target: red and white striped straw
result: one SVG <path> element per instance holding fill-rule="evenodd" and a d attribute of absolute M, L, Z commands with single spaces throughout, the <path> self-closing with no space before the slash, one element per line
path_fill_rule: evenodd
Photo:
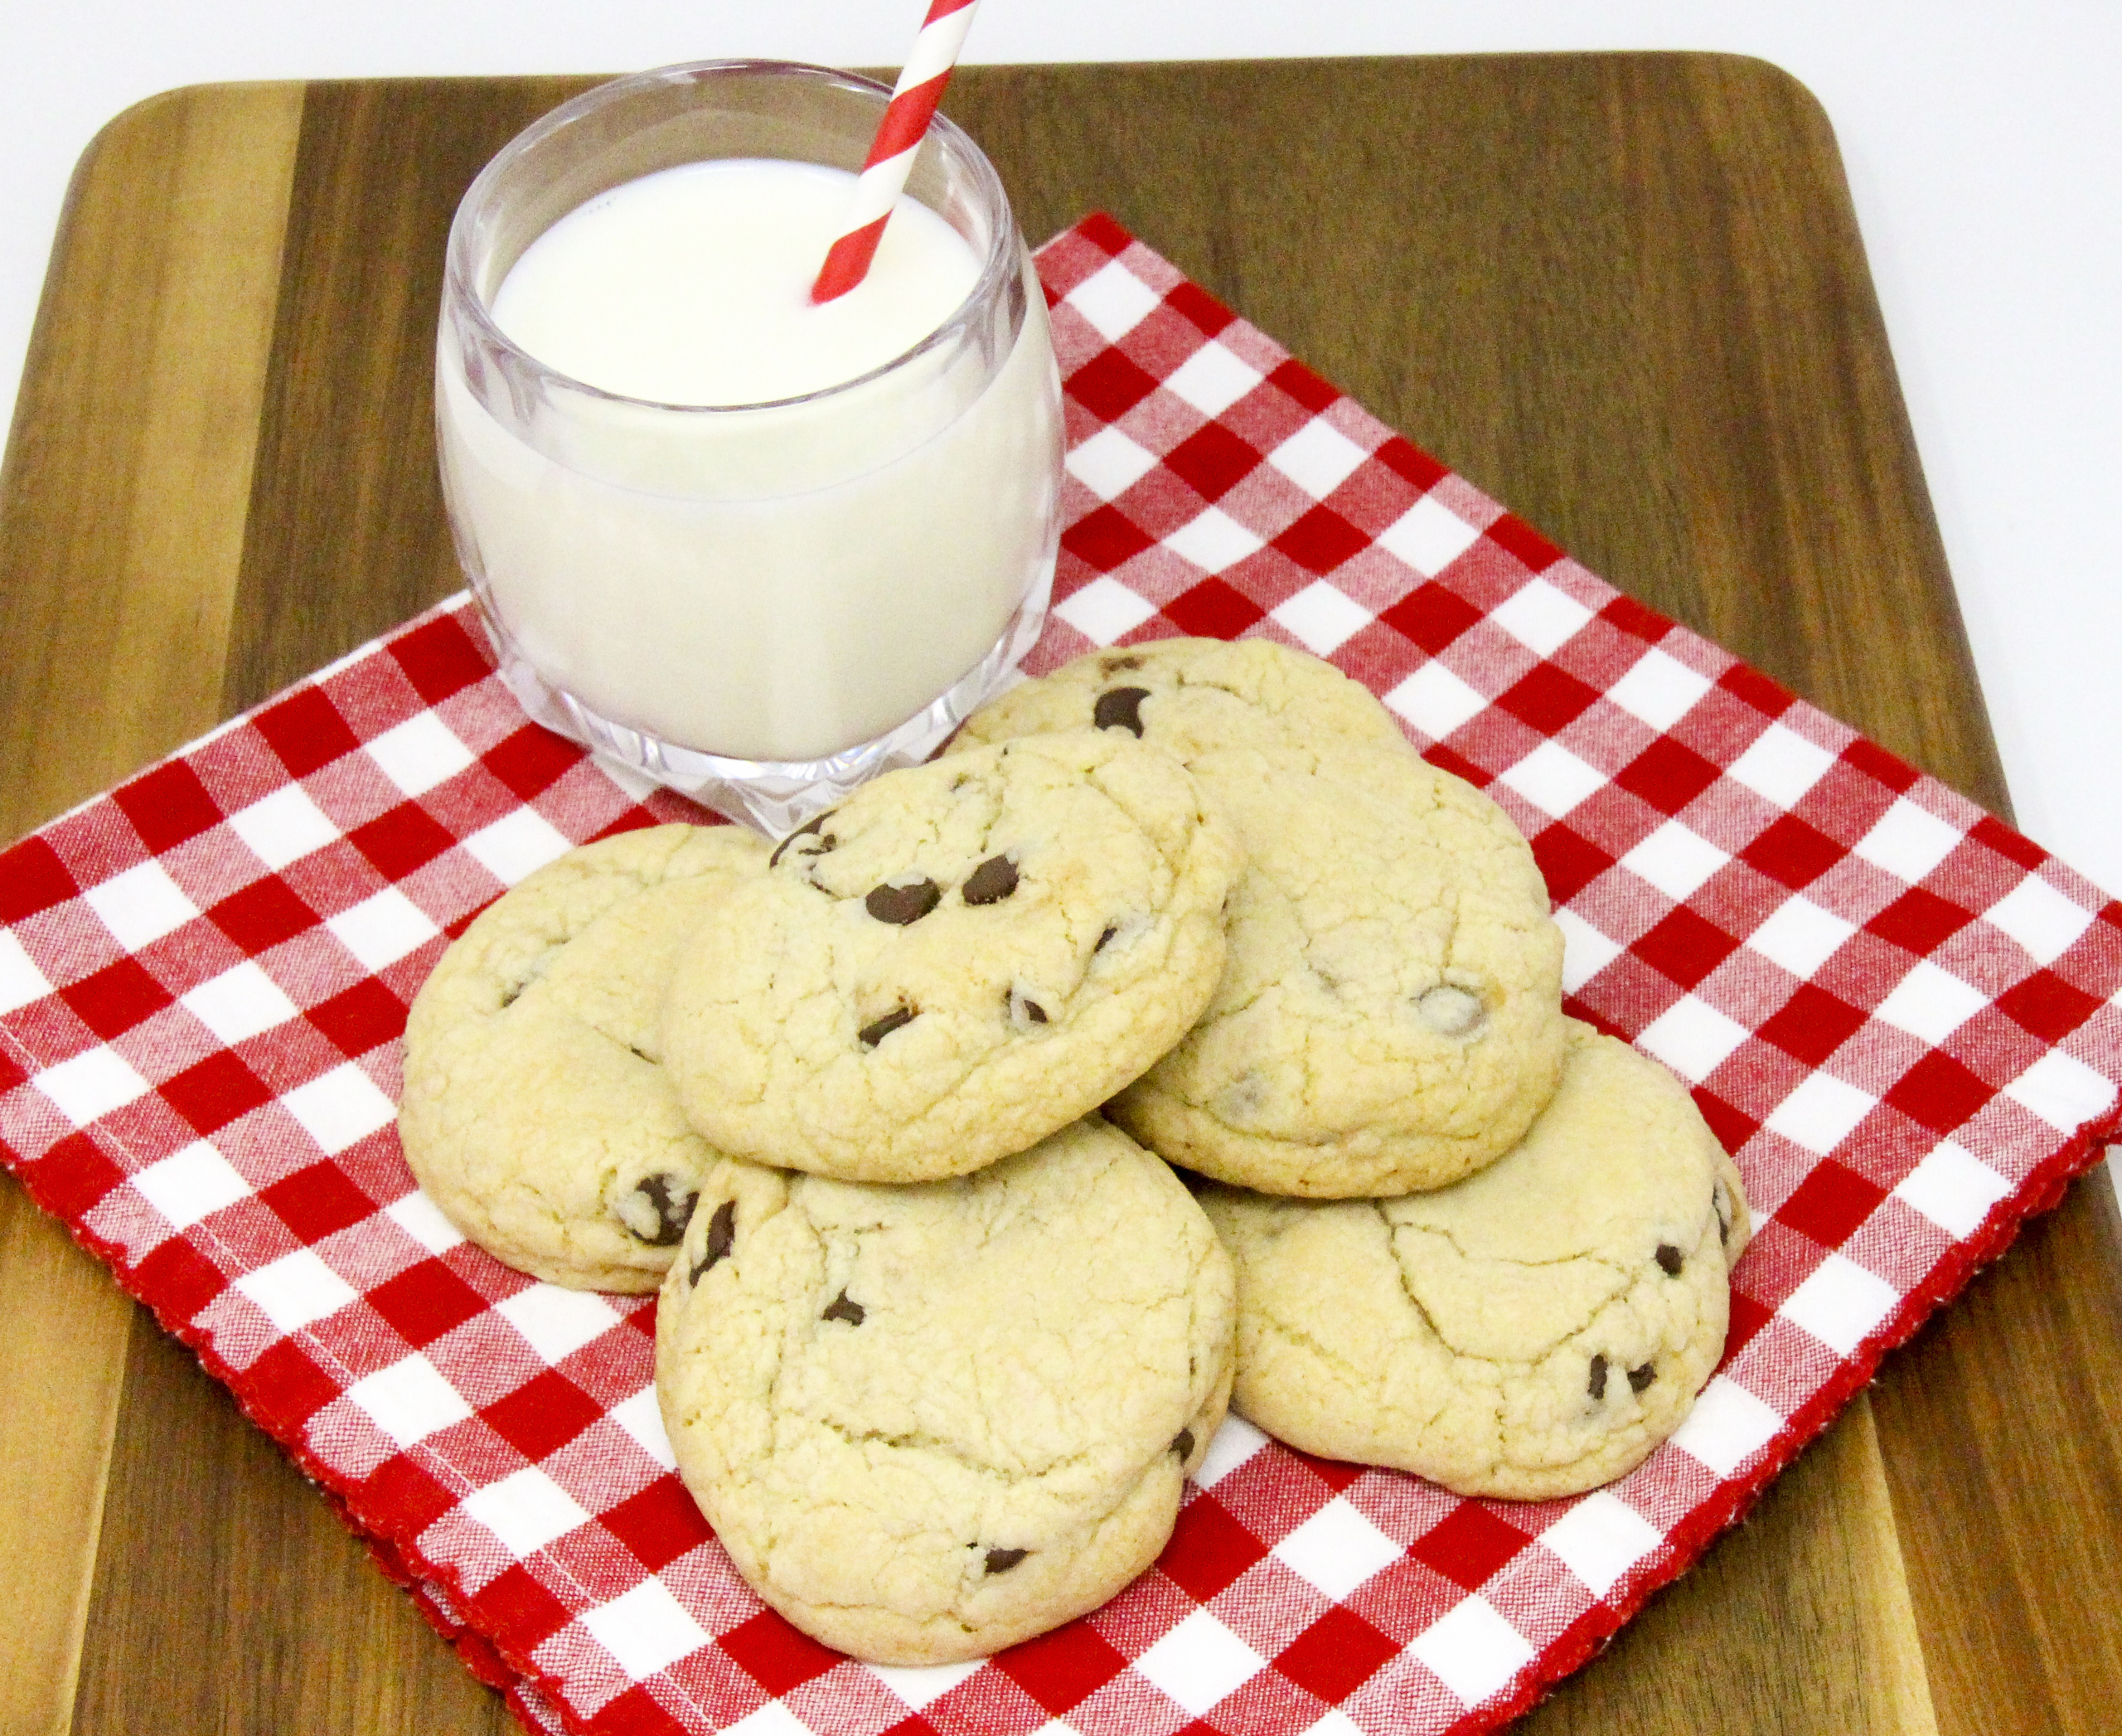
<path fill-rule="evenodd" d="M 811 293 L 813 303 L 828 303 L 859 285 L 868 272 L 894 202 L 905 185 L 916 154 L 939 104 L 969 28 L 979 0 L 933 0 L 886 109 L 858 181 L 846 226 L 829 250 Z"/>

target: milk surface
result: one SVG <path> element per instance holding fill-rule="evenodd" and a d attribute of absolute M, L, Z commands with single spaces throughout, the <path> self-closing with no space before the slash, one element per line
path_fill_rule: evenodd
<path fill-rule="evenodd" d="M 822 308 L 808 303 L 809 286 L 846 211 L 855 177 L 814 165 L 741 159 L 667 170 L 611 190 L 559 221 L 521 255 L 493 301 L 495 323 L 547 367 L 618 397 L 556 390 L 528 405 L 475 390 L 447 322 L 438 357 L 438 415 L 443 475 L 462 552 L 511 638 L 548 679 L 606 718 L 686 748 L 742 759 L 807 762 L 872 739 L 912 717 L 980 662 L 1052 573 L 1061 431 L 1059 389 L 1042 296 L 1027 258 L 1018 262 L 1026 298 L 1022 327 L 1004 355 L 949 339 L 872 378 L 959 311 L 980 272 L 972 249 L 937 215 L 903 198 L 865 284 Z"/>
<path fill-rule="evenodd" d="M 849 381 L 895 358 L 942 325 L 974 288 L 980 266 L 970 247 L 941 216 L 912 198 L 899 198 L 868 278 L 849 293 L 821 307 L 810 302 L 810 286 L 847 215 L 855 177 L 824 166 L 778 160 L 729 159 L 674 167 L 608 191 L 566 216 L 532 244 L 511 269 L 492 304 L 494 321 L 522 349 L 557 371 L 610 392 L 663 403 L 730 406 L 790 398 Z"/>

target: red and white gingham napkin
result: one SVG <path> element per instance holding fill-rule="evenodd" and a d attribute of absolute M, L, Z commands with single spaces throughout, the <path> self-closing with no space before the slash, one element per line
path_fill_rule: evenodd
<path fill-rule="evenodd" d="M 1032 1733 L 1300 1732 L 1473 1732 L 1520 1713 L 1693 1559 L 1923 1318 L 2092 1160 L 2119 1119 L 2122 909 L 2020 836 L 1697 637 L 1616 593 L 1309 371 L 1107 219 L 1090 219 L 1041 253 L 1068 398 L 1068 529 L 1040 670 L 1094 646 L 1179 633 L 1272 637 L 1325 655 L 1381 695 L 1428 756 L 1490 791 L 1531 837 L 1566 931 L 1571 1010 L 1629 1038 L 1680 1074 L 1740 1163 L 1760 1229 L 1737 1272 L 1727 1358 L 1677 1437 L 1621 1483 L 1580 1499 L 1527 1505 L 1461 1500 L 1407 1476 L 1306 1458 L 1233 1418 L 1218 1435 L 1160 1564 L 1102 1611 L 979 1666 L 879 1671 L 829 1652 L 763 1608 L 737 1578 L 675 1477 L 650 1383 L 653 1302 L 572 1293 L 525 1279 L 463 1242 L 413 1187 L 392 1125 L 406 1003 L 451 935 L 501 890 L 576 841 L 693 811 L 603 771 L 522 717 L 461 599 L 361 651 L 0 856 L 0 1137 L 8 1165 L 297 1457 L 479 1672 L 535 1728 L 583 1732 Z"/>

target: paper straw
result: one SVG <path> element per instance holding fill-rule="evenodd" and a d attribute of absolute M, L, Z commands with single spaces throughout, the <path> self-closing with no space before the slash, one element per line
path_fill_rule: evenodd
<path fill-rule="evenodd" d="M 976 8 L 977 0 L 933 0 L 887 107 L 858 180 L 846 225 L 828 252 L 811 294 L 813 303 L 828 303 L 859 285 L 868 272 L 893 206 L 904 186 L 916 154 L 942 96 Z"/>

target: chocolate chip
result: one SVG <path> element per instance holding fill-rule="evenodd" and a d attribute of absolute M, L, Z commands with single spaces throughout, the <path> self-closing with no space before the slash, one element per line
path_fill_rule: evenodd
<path fill-rule="evenodd" d="M 1439 986 L 1429 990 L 1418 998 L 1417 1011 L 1423 1021 L 1440 1035 L 1450 1037 L 1466 1036 L 1475 1033 L 1485 1020 L 1485 1010 L 1478 997 L 1464 989 L 1451 986 Z"/>
<path fill-rule="evenodd" d="M 1006 856 L 994 856 L 979 865 L 964 883 L 962 895 L 965 904 L 983 907 L 1007 899 L 1017 888 L 1020 880 L 1016 866 Z"/>
<path fill-rule="evenodd" d="M 1139 657 L 1129 655 L 1108 656 L 1100 661 L 1101 673 L 1109 676 L 1117 672 L 1137 669 L 1142 667 L 1142 659 Z"/>
<path fill-rule="evenodd" d="M 644 1235 L 631 1221 L 627 1224 L 629 1233 L 648 1245 L 659 1247 L 673 1246 L 681 1241 L 695 1205 L 696 1190 L 685 1186 L 675 1177 L 664 1173 L 644 1178 L 634 1190 L 647 1201 L 656 1219 L 656 1228 L 653 1235 Z"/>
<path fill-rule="evenodd" d="M 986 1554 L 986 1572 L 990 1574 L 1005 1573 L 1022 1563 L 1029 1553 L 1028 1549 L 990 1549 Z"/>
<path fill-rule="evenodd" d="M 1629 1371 L 1627 1377 L 1631 1391 L 1640 1393 L 1654 1382 L 1656 1377 L 1656 1371 L 1654 1365 L 1648 1363 Z"/>
<path fill-rule="evenodd" d="M 734 1250 L 735 1207 L 734 1200 L 725 1200 L 718 1206 L 710 1218 L 705 1255 L 690 1272 L 690 1283 L 695 1286 L 706 1273 Z"/>
<path fill-rule="evenodd" d="M 629 1051 L 637 1058 L 652 1065 L 657 1064 L 656 1058 L 638 1046 L 629 1045 Z"/>
<path fill-rule="evenodd" d="M 1683 1270 L 1684 1258 L 1680 1249 L 1674 1245 L 1660 1244 L 1656 1249 L 1655 1258 L 1659 1266 L 1669 1276 L 1678 1277 Z"/>
<path fill-rule="evenodd" d="M 1228 1125 L 1240 1127 L 1257 1117 L 1267 1103 L 1272 1089 L 1267 1079 L 1257 1069 L 1249 1070 L 1218 1092 L 1209 1107 L 1211 1114 Z"/>
<path fill-rule="evenodd" d="M 1195 1447 L 1195 1438 L 1190 1429 L 1182 1429 L 1171 1443 L 1171 1450 L 1183 1461 L 1189 1457 Z"/>
<path fill-rule="evenodd" d="M 1093 958 L 1111 948 L 1123 951 L 1132 945 L 1152 929 L 1152 919 L 1141 912 L 1122 911 L 1104 927 L 1092 948 Z"/>
<path fill-rule="evenodd" d="M 1013 987 L 1005 996 L 1006 1016 L 1014 1027 L 1022 1030 L 1034 1025 L 1044 1025 L 1049 1022 L 1049 1016 L 1043 1007 L 1024 995 L 1021 991 Z"/>
<path fill-rule="evenodd" d="M 874 1048 L 885 1036 L 912 1022 L 918 1015 L 918 1009 L 902 1005 L 860 1030 L 858 1039 L 865 1048 Z"/>
<path fill-rule="evenodd" d="M 1730 1224 L 1724 1212 L 1720 1209 L 1716 1213 L 1719 1233 L 1720 1244 L 1728 1246 L 1730 1234 Z"/>
<path fill-rule="evenodd" d="M 777 865 L 782 856 L 798 839 L 815 835 L 819 837 L 819 848 L 807 854 L 822 854 L 835 847 L 836 841 L 830 836 L 823 834 L 821 829 L 834 810 L 827 810 L 792 832 L 780 842 L 770 856 L 768 867 Z"/>
<path fill-rule="evenodd" d="M 865 1311 L 860 1305 L 851 1302 L 844 1288 L 836 1300 L 823 1311 L 821 1317 L 826 1320 L 843 1321 L 852 1326 L 860 1326 L 865 1318 Z"/>
<path fill-rule="evenodd" d="M 881 885 L 872 889 L 865 898 L 865 910 L 874 920 L 894 925 L 910 925 L 935 909 L 941 898 L 941 890 L 933 880 L 924 878 L 904 885 Z"/>
<path fill-rule="evenodd" d="M 1608 1367 L 1607 1360 L 1603 1355 L 1596 1355 L 1591 1359 L 1589 1382 L 1587 1390 L 1590 1397 L 1596 1401 L 1602 1399 L 1606 1383 Z"/>
<path fill-rule="evenodd" d="M 1099 729 L 1124 728 L 1140 739 L 1144 733 L 1139 710 L 1142 701 L 1149 696 L 1148 691 L 1136 686 L 1112 689 L 1100 696 L 1094 706 L 1093 723 Z"/>

